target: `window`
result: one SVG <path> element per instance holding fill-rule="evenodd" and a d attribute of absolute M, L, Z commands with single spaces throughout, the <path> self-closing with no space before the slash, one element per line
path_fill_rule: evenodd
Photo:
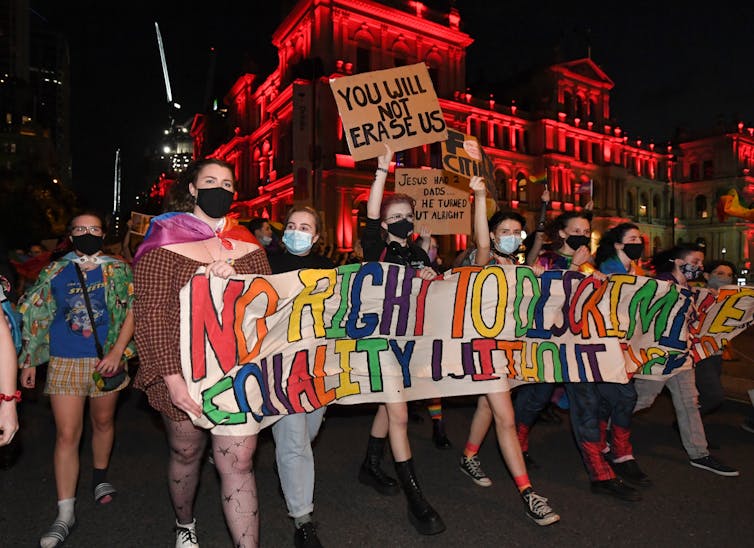
<path fill-rule="evenodd" d="M 692 163 L 690 166 L 689 176 L 689 180 L 694 181 L 695 181 L 699 180 L 700 176 L 699 164 L 697 163 Z"/>
<path fill-rule="evenodd" d="M 704 219 L 708 218 L 709 214 L 707 207 L 707 200 L 706 196 L 702 195 L 698 195 L 695 199 L 695 209 L 697 218 Z"/>
<path fill-rule="evenodd" d="M 714 176 L 714 166 L 712 160 L 705 160 L 703 163 L 703 179 L 712 179 Z"/>
<path fill-rule="evenodd" d="M 369 72 L 371 69 L 371 48 L 367 46 L 358 46 L 356 52 L 356 69 L 357 73 Z"/>

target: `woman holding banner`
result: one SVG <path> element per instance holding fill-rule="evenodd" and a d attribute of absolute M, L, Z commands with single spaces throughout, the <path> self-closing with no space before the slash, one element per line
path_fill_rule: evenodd
<path fill-rule="evenodd" d="M 193 163 L 184 171 L 172 190 L 173 203 L 184 211 L 164 214 L 153 219 L 149 230 L 134 257 L 136 338 L 141 362 L 134 385 L 146 392 L 150 405 L 162 414 L 170 451 L 168 474 L 169 493 L 176 517 L 176 547 L 198 546 L 194 513 L 194 501 L 199 480 L 201 461 L 207 441 L 207 432 L 193 425 L 190 417 L 202 415 L 202 407 L 190 397 L 182 372 L 180 342 L 180 291 L 201 266 L 207 275 L 225 278 L 239 274 L 270 274 L 270 268 L 264 251 L 254 237 L 227 214 L 234 197 L 235 180 L 232 165 L 216 159 L 205 159 Z M 259 545 L 258 501 L 252 468 L 257 436 L 223 436 L 211 434 L 213 457 L 220 478 L 222 507 L 234 545 L 247 547 Z"/>
<path fill-rule="evenodd" d="M 312 519 L 315 474 L 313 454 L 311 444 L 318 433 L 327 407 L 322 407 L 309 413 L 297 413 L 284 416 L 271 427 L 275 443 L 276 463 L 282 489 L 290 517 L 294 520 L 295 529 L 294 543 L 296 547 L 314 548 L 320 546 L 315 525 Z M 336 267 L 331 260 L 313 251 L 313 247 L 320 239 L 321 221 L 317 210 L 304 206 L 297 206 L 289 211 L 282 240 L 285 246 L 285 253 L 271 255 L 269 259 L 273 275 L 303 269 L 331 269 Z"/>
<path fill-rule="evenodd" d="M 630 439 L 632 413 L 636 403 L 637 397 L 633 379 L 625 384 L 613 383 L 591 383 L 600 399 L 600 410 L 599 421 L 601 452 L 605 453 L 609 450 L 609 463 L 615 473 L 629 484 L 642 487 L 651 485 L 650 479 L 640 468 L 633 455 Z M 641 257 L 644 247 L 644 243 L 639 228 L 631 223 L 621 223 L 607 231 L 601 239 L 595 255 L 595 264 L 599 271 L 605 275 L 618 274 L 632 274 L 641 275 L 642 271 L 637 262 Z M 611 440 L 607 441 L 608 427 L 611 435 Z"/>
<path fill-rule="evenodd" d="M 638 398 L 634 412 L 650 407 L 665 386 L 670 391 L 676 415 L 678 428 L 682 443 L 689 457 L 690 465 L 719 475 L 733 477 L 739 475 L 739 471 L 721 462 L 709 453 L 708 444 L 698 405 L 698 394 L 695 382 L 695 370 L 691 368 L 681 368 L 673 374 L 653 379 L 640 377 L 635 379 L 635 386 Z M 673 282 L 685 288 L 689 288 L 689 282 L 696 280 L 703 273 L 704 249 L 690 243 L 657 253 L 652 260 L 656 279 Z"/>
<path fill-rule="evenodd" d="M 406 402 L 392 402 L 379 405 L 372 426 L 365 459 L 359 473 L 359 481 L 374 488 L 383 495 L 396 495 L 401 491 L 397 481 L 386 474 L 380 466 L 388 435 L 400 485 L 403 489 L 408 502 L 410 520 L 419 533 L 427 535 L 437 534 L 445 530 L 445 525 L 441 517 L 424 498 L 415 472 L 407 430 L 408 411 Z M 402 194 L 394 194 L 383 201 L 384 188 L 392 158 L 392 151 L 386 144 L 386 152 L 378 158 L 378 165 L 367 203 L 367 220 L 361 242 L 365 261 L 380 261 L 408 266 L 416 270 L 418 276 L 426 280 L 434 279 L 438 274 L 429 266 L 430 260 L 425 251 L 408 240 L 414 229 L 414 199 Z"/>
<path fill-rule="evenodd" d="M 490 393 L 479 397 L 476 410 L 473 417 L 469 435 L 460 463 L 460 469 L 479 486 L 490 486 L 492 482 L 483 471 L 477 457 L 478 451 L 494 419 L 499 448 L 525 504 L 527 516 L 539 525 L 546 526 L 559 521 L 560 516 L 551 509 L 546 499 L 535 492 L 530 481 L 520 444 L 516 434 L 513 406 L 510 391 Z M 482 177 L 471 177 L 470 187 L 474 194 L 474 229 L 477 247 L 470 256 L 472 263 L 480 266 L 491 265 L 510 266 L 519 264 L 516 254 L 522 245 L 525 220 L 519 213 L 498 211 L 488 221 L 486 211 L 486 186 Z M 533 267 L 537 276 L 544 270 L 540 267 Z"/>
<path fill-rule="evenodd" d="M 610 466 L 606 457 L 604 436 L 605 432 L 600 423 L 600 412 L 601 396 L 594 383 L 584 382 L 573 382 L 565 384 L 569 402 L 572 428 L 591 481 L 591 488 L 594 493 L 603 494 L 629 501 L 637 501 L 642 498 L 638 490 L 620 480 Z M 590 250 L 591 232 L 591 211 L 570 211 L 562 214 L 555 218 L 547 229 L 553 247 L 540 255 L 539 263 L 547 269 L 574 270 L 589 275 L 605 277 L 594 269 Z M 526 413 L 517 414 L 517 421 L 530 427 L 535 422 L 531 419 L 548 404 L 552 393 L 552 385 L 549 385 L 551 392 L 530 390 L 528 394 L 518 394 L 527 398 L 516 408 L 527 409 Z"/>

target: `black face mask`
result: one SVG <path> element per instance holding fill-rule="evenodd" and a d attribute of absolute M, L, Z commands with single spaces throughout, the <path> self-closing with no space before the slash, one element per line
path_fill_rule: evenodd
<path fill-rule="evenodd" d="M 228 212 L 233 201 L 234 193 L 219 187 L 198 189 L 196 203 L 208 217 L 219 219 L 225 216 Z"/>
<path fill-rule="evenodd" d="M 76 250 L 87 256 L 92 256 L 102 249 L 103 243 L 103 238 L 100 236 L 96 236 L 89 233 L 78 236 L 72 236 L 72 244 L 75 250 Z"/>
<path fill-rule="evenodd" d="M 565 242 L 571 249 L 576 250 L 583 246 L 589 246 L 590 240 L 588 236 L 571 235 L 566 238 Z"/>
<path fill-rule="evenodd" d="M 388 233 L 398 238 L 402 239 L 406 239 L 411 232 L 412 232 L 414 228 L 414 224 L 406 219 L 401 219 L 401 220 L 387 225 L 387 229 Z"/>
<path fill-rule="evenodd" d="M 643 243 L 628 243 L 624 245 L 623 251 L 629 259 L 634 260 L 638 260 L 641 256 L 643 251 L 644 245 Z"/>

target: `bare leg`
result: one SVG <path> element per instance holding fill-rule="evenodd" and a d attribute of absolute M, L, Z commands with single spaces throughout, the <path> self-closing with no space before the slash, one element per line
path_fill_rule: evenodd
<path fill-rule="evenodd" d="M 236 548 L 250 548 L 259 546 L 259 510 L 256 484 L 253 469 L 253 458 L 257 443 L 257 436 L 213 436 L 212 440 L 215 465 L 221 481 L 222 506 L 226 521 Z"/>
<path fill-rule="evenodd" d="M 411 451 L 407 433 L 408 409 L 406 402 L 400 402 L 398 403 L 387 403 L 384 405 L 388 419 L 389 429 L 389 436 L 391 449 L 395 462 L 403 462 L 411 459 Z"/>
<path fill-rule="evenodd" d="M 518 438 L 516 434 L 514 413 L 510 394 L 509 390 L 504 392 L 496 392 L 488 394 L 486 396 L 494 418 L 496 432 L 499 446 L 507 466 L 514 478 L 527 474 L 526 468 Z"/>
<path fill-rule="evenodd" d="M 373 420 L 370 435 L 376 438 L 387 438 L 389 428 L 388 413 L 385 404 L 380 404 Z"/>
<path fill-rule="evenodd" d="M 54 466 L 58 500 L 63 500 L 75 497 L 79 471 L 79 448 L 83 427 L 83 418 L 85 402 L 85 398 L 81 396 L 76 396 L 52 394 L 50 398 L 51 405 L 56 425 L 56 440 L 54 452 Z"/>
<path fill-rule="evenodd" d="M 112 450 L 114 438 L 114 418 L 118 396 L 117 392 L 100 397 L 90 399 L 90 415 L 93 431 L 92 440 L 93 462 L 94 468 L 101 469 L 105 469 L 108 467 Z"/>
<path fill-rule="evenodd" d="M 475 412 L 473 416 L 467 443 L 476 446 L 480 446 L 483 442 L 488 432 L 493 420 L 493 414 L 486 396 L 480 396 L 477 405 Z"/>

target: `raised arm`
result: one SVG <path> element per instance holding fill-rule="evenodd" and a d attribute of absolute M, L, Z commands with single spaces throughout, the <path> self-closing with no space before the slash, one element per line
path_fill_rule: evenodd
<path fill-rule="evenodd" d="M 379 219 L 381 206 L 385 187 L 385 184 L 393 154 L 393 152 L 386 143 L 385 148 L 385 153 L 377 157 L 378 165 L 375 175 L 375 179 L 372 184 L 367 203 L 367 217 L 371 219 Z"/>
<path fill-rule="evenodd" d="M 546 188 L 543 192 L 541 199 L 542 202 L 540 210 L 540 214 L 535 231 L 534 238 L 531 248 L 527 251 L 526 262 L 527 265 L 531 266 L 535 265 L 544 243 L 546 216 L 546 212 L 549 204 L 550 198 L 549 190 Z"/>
<path fill-rule="evenodd" d="M 489 232 L 487 219 L 486 196 L 486 186 L 483 178 L 478 176 L 473 176 L 470 182 L 470 188 L 474 194 L 474 235 L 477 248 L 476 250 L 475 263 L 478 265 L 484 265 L 488 264 L 491 256 Z"/>

